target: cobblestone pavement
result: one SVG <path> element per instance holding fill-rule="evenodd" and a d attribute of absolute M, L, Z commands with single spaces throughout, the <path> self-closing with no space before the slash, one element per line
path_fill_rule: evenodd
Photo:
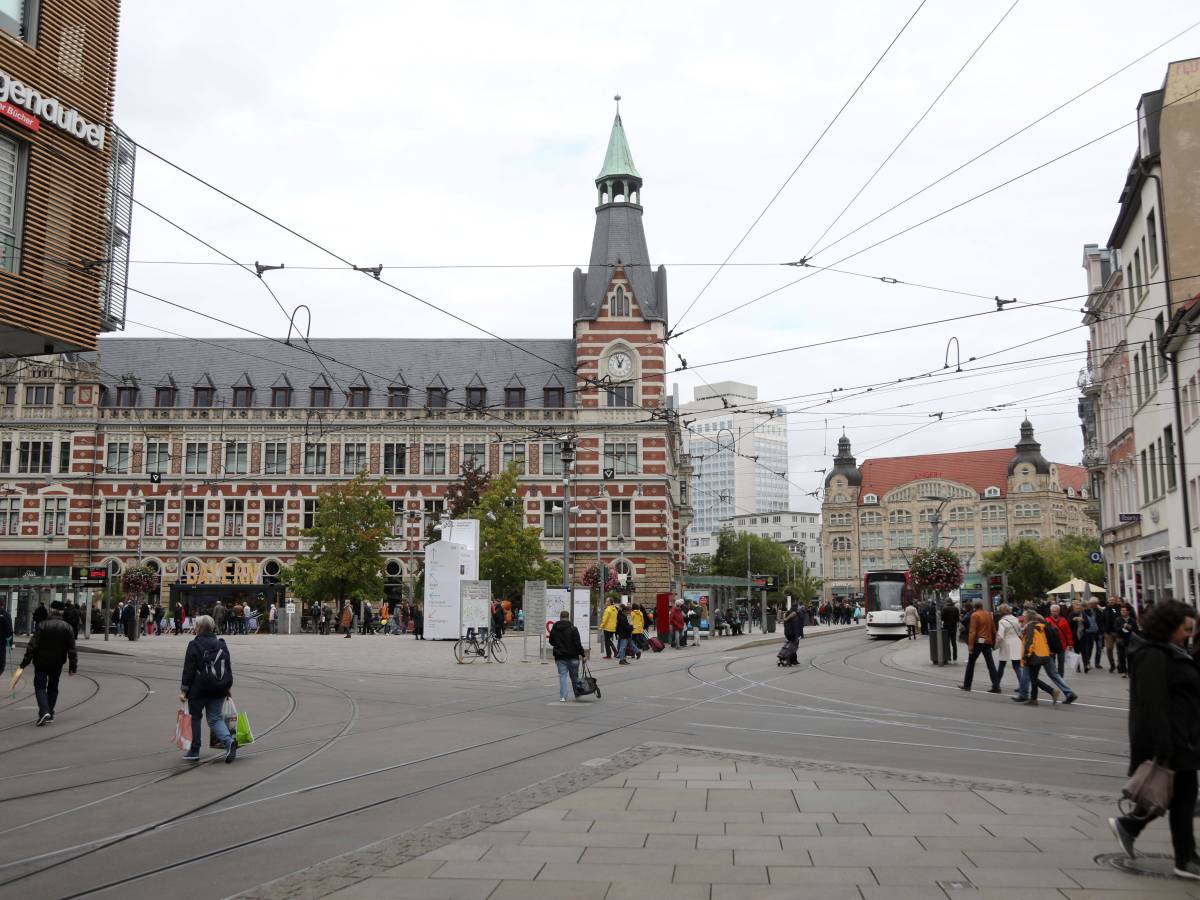
<path fill-rule="evenodd" d="M 666 745 L 643 745 L 239 895 L 249 900 L 417 898 L 424 900 L 532 900 L 543 898 L 691 900 L 910 900 L 990 900 L 1200 898 L 1200 886 L 1125 874 L 1102 862 L 1116 849 L 1104 820 L 1114 807 L 1110 796 L 997 781 L 977 780 Z M 1143 853 L 1170 853 L 1165 825 L 1153 824 L 1138 844 Z"/>

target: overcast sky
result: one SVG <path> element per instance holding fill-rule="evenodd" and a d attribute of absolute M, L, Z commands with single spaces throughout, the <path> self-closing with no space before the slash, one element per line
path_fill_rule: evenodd
<path fill-rule="evenodd" d="M 633 157 L 644 179 L 645 226 L 652 259 L 668 266 L 674 346 L 692 368 L 673 376 L 685 401 L 702 379 L 756 383 L 761 398 L 788 398 L 793 504 L 807 509 L 843 428 L 861 458 L 1013 445 L 1026 408 L 1049 459 L 1077 464 L 1082 451 L 1074 388 L 1086 339 L 1077 300 L 942 324 L 738 362 L 720 360 L 994 309 L 992 301 L 826 271 L 711 323 L 705 320 L 810 272 L 780 265 L 802 257 L 1012 4 L 1012 0 L 930 0 L 732 259 L 683 320 L 679 319 L 915 8 L 918 2 L 608 3 L 593 9 L 558 3 L 326 3 L 262 0 L 238 6 L 125 0 L 122 11 L 116 121 L 138 141 L 360 265 L 385 264 L 388 279 L 509 339 L 571 335 L 571 266 L 586 266 L 594 223 L 595 189 L 618 93 Z M 970 293 L 1032 301 L 1083 294 L 1082 247 L 1108 238 L 1136 137 L 1131 123 L 1140 94 L 1161 86 L 1167 61 L 1200 55 L 1198 27 L 981 160 L 813 259 L 826 266 L 1115 128 L 1118 134 L 835 267 Z M 817 250 L 1194 23 L 1200 16 L 1194 0 L 1021 1 Z M 479 333 L 353 272 L 301 270 L 336 262 L 142 153 L 137 168 L 137 199 L 239 260 L 288 264 L 268 277 L 287 308 L 306 302 L 313 310 L 312 336 L 468 337 Z M 285 317 L 251 275 L 230 266 L 160 265 L 162 261 L 222 262 L 210 250 L 136 209 L 130 284 L 275 336 L 286 332 Z M 236 331 L 131 293 L 127 334 L 229 335 Z M 864 396 L 845 389 L 927 373 L 936 374 Z M 964 373 L 941 371 L 950 338 L 961 344 Z M 977 365 L 1013 362 L 1011 367 L 972 372 L 968 357 L 994 354 Z M 518 264 L 537 268 L 398 268 Z"/>

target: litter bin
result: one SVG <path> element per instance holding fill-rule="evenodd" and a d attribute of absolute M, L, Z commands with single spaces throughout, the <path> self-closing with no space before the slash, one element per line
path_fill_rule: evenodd
<path fill-rule="evenodd" d="M 777 622 L 777 615 L 773 612 L 768 612 L 766 620 L 766 631 L 773 634 L 776 630 Z"/>
<path fill-rule="evenodd" d="M 938 632 L 936 628 L 931 628 L 928 633 L 931 662 L 936 665 L 940 662 L 938 648 Z"/>

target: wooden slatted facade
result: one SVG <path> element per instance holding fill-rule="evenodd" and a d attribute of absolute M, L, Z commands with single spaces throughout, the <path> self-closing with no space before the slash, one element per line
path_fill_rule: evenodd
<path fill-rule="evenodd" d="M 77 110 L 82 119 L 105 128 L 103 145 L 99 148 L 42 118 L 34 131 L 0 111 L 0 134 L 17 142 L 22 150 L 14 272 L 0 266 L 0 354 L 12 356 L 95 349 L 100 325 L 107 255 L 108 171 L 116 138 L 112 123 L 120 0 L 25 0 L 30 16 L 27 40 L 0 29 L 0 69 L 9 80 L 61 101 L 62 107 Z"/>

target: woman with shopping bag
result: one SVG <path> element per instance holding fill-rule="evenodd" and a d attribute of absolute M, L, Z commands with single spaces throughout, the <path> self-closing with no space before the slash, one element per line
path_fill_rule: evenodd
<path fill-rule="evenodd" d="M 1194 814 L 1197 797 L 1197 770 L 1200 766 L 1200 664 L 1186 649 L 1195 627 L 1195 609 L 1177 600 L 1159 603 L 1144 617 L 1141 635 L 1131 635 L 1128 661 L 1130 672 L 1130 780 L 1123 793 L 1134 805 L 1127 814 L 1107 820 L 1125 855 L 1135 857 L 1133 843 L 1149 822 L 1167 812 L 1175 858 L 1174 873 L 1177 877 L 1200 881 L 1200 860 L 1197 856 L 1194 833 Z"/>
<path fill-rule="evenodd" d="M 211 616 L 203 615 L 195 620 L 196 637 L 188 644 L 181 682 L 180 700 L 187 703 L 191 722 L 191 743 L 183 758 L 190 762 L 198 761 L 200 749 L 201 715 L 206 716 L 211 731 L 225 751 L 225 762 L 230 763 L 236 758 L 237 742 L 226 722 L 223 711 L 231 691 L 233 680 L 229 651 L 225 641 L 215 635 L 215 622 Z"/>

